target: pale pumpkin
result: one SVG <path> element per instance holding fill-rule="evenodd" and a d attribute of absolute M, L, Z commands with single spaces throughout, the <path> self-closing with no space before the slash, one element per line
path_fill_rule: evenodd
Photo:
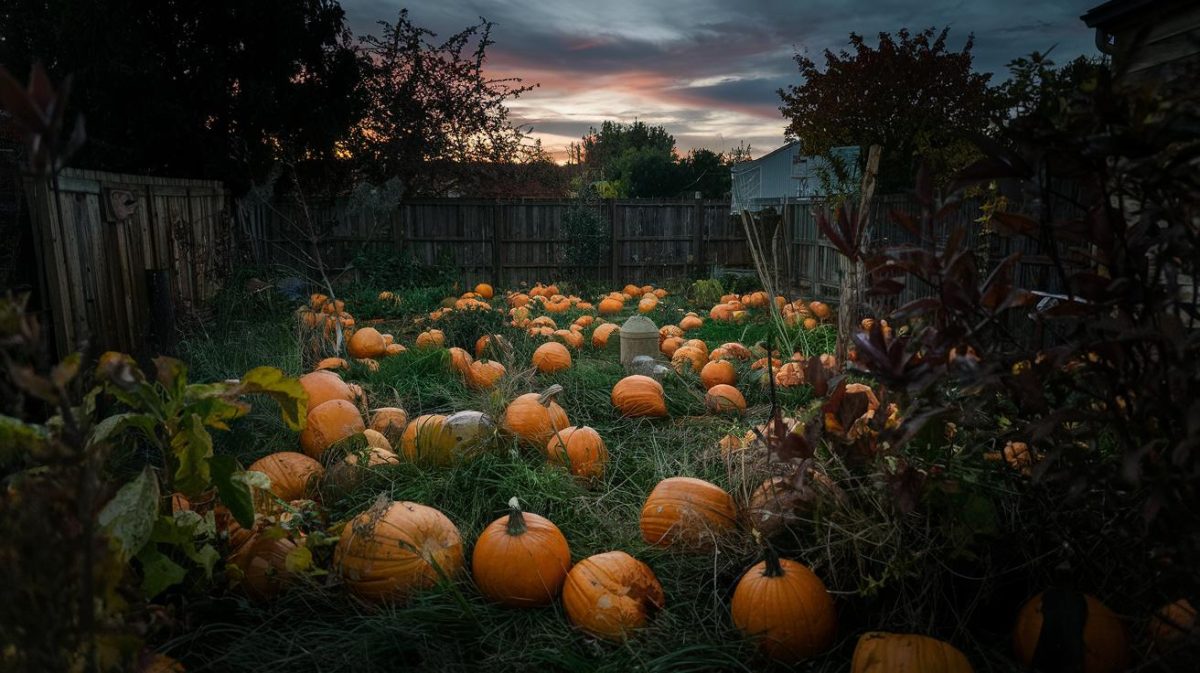
<path fill-rule="evenodd" d="M 593 636 L 619 642 L 629 637 L 633 631 L 645 625 L 653 614 L 665 607 L 665 593 L 650 567 L 622 551 L 611 551 L 589 557 L 576 564 L 567 575 L 562 594 L 563 607 L 572 624 Z"/>
<path fill-rule="evenodd" d="M 548 605 L 559 595 L 571 564 L 569 545 L 565 537 L 555 524 L 540 515 L 522 512 L 515 497 L 509 501 L 509 514 L 494 521 L 486 527 L 477 540 L 472 555 L 472 573 L 476 585 L 484 596 L 495 602 L 514 607 L 536 607 Z"/>
<path fill-rule="evenodd" d="M 380 502 L 345 525 L 335 550 L 332 567 L 352 592 L 364 599 L 375 602 L 403 601 L 416 591 L 432 586 L 442 579 L 452 579 L 460 573 L 464 564 L 462 541 L 459 531 L 447 517 L 436 509 L 412 502 Z"/>
<path fill-rule="evenodd" d="M 837 632 L 836 613 L 832 598 L 824 584 L 809 568 L 798 562 L 780 558 L 768 547 L 764 560 L 751 567 L 742 577 L 735 588 L 730 605 L 733 624 L 745 636 L 756 640 L 761 651 L 771 658 L 789 664 L 794 664 L 829 649 L 833 643 Z"/>
<path fill-rule="evenodd" d="M 713 548 L 717 540 L 736 528 L 737 516 L 733 500 L 723 489 L 707 481 L 686 477 L 672 477 L 661 481 L 651 492 L 643 506 L 639 523 L 643 539 L 649 544 L 666 547 L 671 546 L 693 550 L 708 550 Z"/>
<path fill-rule="evenodd" d="M 443 432 L 446 416 L 439 414 L 424 414 L 412 420 L 406 427 L 401 440 L 401 449 L 405 457 L 411 461 L 425 461 L 437 463 L 450 448 L 449 436 Z"/>

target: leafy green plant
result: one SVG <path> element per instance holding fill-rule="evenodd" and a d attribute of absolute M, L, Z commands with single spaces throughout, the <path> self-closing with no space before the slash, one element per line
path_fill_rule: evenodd
<path fill-rule="evenodd" d="M 721 297 L 725 292 L 720 281 L 716 279 L 702 279 L 694 282 L 689 289 L 688 298 L 694 306 L 701 307 L 711 307 L 715 304 L 719 303 Z"/>

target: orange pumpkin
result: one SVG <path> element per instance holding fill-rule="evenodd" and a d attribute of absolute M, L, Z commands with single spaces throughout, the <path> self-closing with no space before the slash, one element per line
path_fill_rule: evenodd
<path fill-rule="evenodd" d="M 354 402 L 355 396 L 351 389 L 337 374 L 324 369 L 320 369 L 300 377 L 299 381 L 302 387 L 308 395 L 308 401 L 307 410 L 311 411 L 325 402 L 332 400 L 344 400 L 350 402 Z"/>
<path fill-rule="evenodd" d="M 1128 668 L 1131 658 L 1129 639 L 1124 626 L 1116 614 L 1093 596 L 1068 589 L 1053 588 L 1031 598 L 1019 611 L 1013 633 L 1013 645 L 1016 658 L 1027 667 L 1037 666 L 1044 670 L 1074 670 L 1083 673 L 1118 673 Z M 1081 625 L 1081 632 L 1071 632 L 1069 625 Z"/>
<path fill-rule="evenodd" d="M 736 381 L 736 371 L 732 363 L 724 360 L 717 360 L 708 362 L 704 365 L 700 372 L 700 380 L 706 389 L 710 389 L 718 384 L 733 385 Z"/>
<path fill-rule="evenodd" d="M 665 595 L 659 582 L 650 567 L 622 551 L 612 551 L 588 557 L 576 564 L 567 575 L 562 596 L 563 605 L 571 624 L 596 637 L 619 642 L 629 637 L 634 630 L 645 625 L 653 614 L 665 606 Z"/>
<path fill-rule="evenodd" d="M 445 339 L 443 331 L 436 329 L 421 332 L 416 339 L 416 347 L 419 349 L 433 349 L 443 347 Z"/>
<path fill-rule="evenodd" d="M 662 340 L 660 347 L 661 352 L 668 357 L 672 357 L 682 345 L 684 340 L 680 337 L 669 337 Z"/>
<path fill-rule="evenodd" d="M 402 353 L 407 352 L 407 348 L 400 344 L 392 343 L 385 346 L 385 355 L 389 356 L 393 356 L 398 355 Z"/>
<path fill-rule="evenodd" d="M 557 465 L 565 465 L 573 475 L 588 478 L 598 478 L 602 476 L 609 457 L 608 451 L 602 438 L 593 428 L 586 426 L 579 427 L 571 426 L 553 434 L 546 447 L 547 456 L 550 463 Z"/>
<path fill-rule="evenodd" d="M 475 293 L 484 299 L 489 300 L 493 298 L 494 294 L 494 290 L 492 286 L 486 283 L 479 283 L 475 288 Z"/>
<path fill-rule="evenodd" d="M 467 378 L 468 385 L 477 389 L 489 389 L 494 387 L 496 383 L 506 372 L 504 366 L 499 362 L 492 360 L 477 360 L 471 363 Z"/>
<path fill-rule="evenodd" d="M 351 357 L 360 359 L 365 358 L 375 358 L 384 355 L 386 348 L 386 344 L 381 333 L 373 327 L 362 327 L 354 332 L 347 343 L 347 352 Z"/>
<path fill-rule="evenodd" d="M 733 309 L 727 303 L 721 303 L 713 306 L 710 310 L 709 315 L 710 319 L 720 322 L 728 321 L 732 319 Z"/>
<path fill-rule="evenodd" d="M 448 350 L 450 357 L 450 367 L 452 371 L 464 376 L 468 373 L 470 365 L 473 359 L 469 353 L 464 349 L 457 347 L 452 347 Z"/>
<path fill-rule="evenodd" d="M 686 316 L 680 321 L 679 326 L 685 332 L 702 327 L 703 323 L 703 320 L 697 316 L 693 315 Z"/>
<path fill-rule="evenodd" d="M 683 337 L 683 332 L 677 325 L 666 325 L 659 328 L 660 340 L 672 337 Z"/>
<path fill-rule="evenodd" d="M 393 445 L 400 440 L 408 421 L 408 415 L 404 409 L 396 407 L 383 407 L 375 410 L 371 413 L 369 428 L 384 435 Z"/>
<path fill-rule="evenodd" d="M 330 357 L 320 360 L 316 365 L 315 370 L 334 370 L 338 369 L 347 370 L 350 368 L 349 364 L 345 359 L 338 357 Z"/>
<path fill-rule="evenodd" d="M 333 444 L 363 431 L 365 426 L 357 407 L 349 401 L 337 399 L 324 402 L 309 411 L 305 428 L 300 435 L 300 443 L 305 453 L 310 457 L 318 459 Z"/>
<path fill-rule="evenodd" d="M 689 366 L 694 372 L 699 373 L 708 361 L 706 353 L 694 347 L 685 345 L 675 350 L 672 356 L 672 363 L 676 370 L 682 373 Z"/>
<path fill-rule="evenodd" d="M 736 528 L 737 514 L 732 498 L 721 488 L 707 481 L 688 477 L 672 477 L 659 482 L 652 491 L 643 506 L 639 523 L 643 538 L 647 543 L 659 546 L 674 546 L 694 550 L 707 550 L 713 548 L 717 539 Z"/>
<path fill-rule="evenodd" d="M 278 498 L 285 501 L 307 498 L 316 484 L 324 477 L 325 471 L 319 462 L 303 454 L 296 452 L 285 451 L 270 454 L 259 459 L 250 465 L 249 470 L 266 474 L 271 481 L 270 492 Z"/>
<path fill-rule="evenodd" d="M 708 389 L 705 396 L 705 406 L 710 412 L 719 414 L 731 412 L 740 413 L 746 410 L 747 404 L 742 394 L 737 389 L 730 385 L 721 383 L 715 385 Z"/>
<path fill-rule="evenodd" d="M 454 444 L 445 431 L 445 423 L 447 416 L 439 414 L 426 414 L 417 417 L 407 425 L 401 440 L 401 449 L 407 459 L 411 461 L 424 460 L 435 462 Z"/>
<path fill-rule="evenodd" d="M 510 433 L 527 442 L 539 447 L 544 447 L 556 431 L 571 427 L 566 412 L 553 399 L 563 391 L 562 385 L 552 385 L 541 393 L 528 393 L 520 396 L 511 402 L 506 409 L 502 421 L 502 427 Z"/>
<path fill-rule="evenodd" d="M 458 530 L 446 516 L 436 509 L 411 502 L 380 502 L 345 525 L 335 550 L 333 568 L 353 593 L 372 602 L 402 601 L 418 590 L 432 586 L 441 579 L 449 579 L 459 574 L 464 564 L 462 541 Z"/>
<path fill-rule="evenodd" d="M 721 345 L 720 348 L 727 352 L 729 356 L 741 360 L 750 360 L 753 356 L 750 350 L 740 343 L 734 342 L 730 342 Z"/>
<path fill-rule="evenodd" d="M 963 653 L 948 643 L 926 636 L 914 634 L 898 634 L 879 632 L 868 632 L 859 637 L 853 656 L 851 673 L 974 673 L 969 661 Z"/>
<path fill-rule="evenodd" d="M 362 482 L 371 468 L 387 465 L 398 465 L 400 461 L 397 455 L 389 450 L 377 447 L 369 447 L 364 450 L 350 452 L 339 462 L 330 468 L 325 479 L 326 488 L 332 487 L 342 493 L 347 493 L 358 487 Z"/>
<path fill-rule="evenodd" d="M 597 349 L 602 349 L 606 347 L 612 334 L 619 334 L 619 325 L 612 323 L 604 323 L 597 326 L 592 334 L 592 346 Z"/>
<path fill-rule="evenodd" d="M 494 521 L 486 527 L 477 540 L 472 557 L 472 572 L 476 585 L 484 596 L 496 602 L 513 607 L 535 607 L 549 605 L 560 593 L 571 564 L 569 545 L 562 533 L 550 520 L 536 514 L 522 512 L 516 497 L 509 501 L 509 514 Z"/>
<path fill-rule="evenodd" d="M 668 416 L 662 384 L 652 378 L 642 375 L 631 375 L 620 380 L 614 387 L 611 393 L 611 400 L 613 404 L 624 416 L 631 417 L 645 416 L 658 417 Z"/>
<path fill-rule="evenodd" d="M 809 309 L 816 318 L 820 320 L 826 320 L 832 315 L 832 311 L 828 305 L 819 301 L 812 301 L 809 305 Z"/>
<path fill-rule="evenodd" d="M 761 650 L 770 657 L 785 663 L 794 664 L 829 649 L 835 640 L 837 628 L 835 608 L 831 597 L 822 581 L 807 567 L 795 561 L 780 558 L 768 547 L 764 560 L 751 567 L 740 579 L 734 591 L 730 605 L 733 623 L 744 636 L 756 639 Z"/>
<path fill-rule="evenodd" d="M 502 354 L 506 351 L 511 351 L 511 346 L 506 338 L 501 335 L 488 335 L 486 334 L 479 337 L 475 345 L 475 357 L 480 358 L 488 355 L 494 358 L 498 355 Z"/>
<path fill-rule="evenodd" d="M 1186 642 L 1193 641 L 1200 637 L 1200 631 L 1197 627 L 1197 611 L 1187 598 L 1183 598 L 1161 607 L 1152 617 L 1147 628 L 1148 639 L 1159 652 L 1170 652 Z"/>
<path fill-rule="evenodd" d="M 274 537 L 263 535 L 255 535 L 237 555 L 235 565 L 243 572 L 239 587 L 252 599 L 258 601 L 266 601 L 276 597 L 288 587 L 297 578 L 297 574 L 288 569 L 288 557 L 299 545 L 286 537 Z"/>
<path fill-rule="evenodd" d="M 576 349 L 582 348 L 583 344 L 583 338 L 581 334 L 575 330 L 573 325 L 573 329 L 565 329 L 556 330 L 551 336 L 555 339 L 564 344 Z"/>
<path fill-rule="evenodd" d="M 598 308 L 601 315 L 610 315 L 618 313 L 623 309 L 623 302 L 619 299 L 607 297 L 600 301 Z"/>
<path fill-rule="evenodd" d="M 646 314 L 653 312 L 657 307 L 659 303 L 658 299 L 652 295 L 641 298 L 638 304 L 638 309 L 639 313 Z"/>

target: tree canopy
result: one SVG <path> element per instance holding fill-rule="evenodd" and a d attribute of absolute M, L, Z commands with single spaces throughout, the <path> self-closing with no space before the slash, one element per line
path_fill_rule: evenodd
<path fill-rule="evenodd" d="M 730 157 L 704 149 L 695 149 L 682 157 L 678 156 L 674 137 L 662 126 L 653 126 L 639 120 L 627 124 L 605 120 L 599 129 L 593 127 L 571 150 L 572 160 L 582 166 L 589 180 L 603 180 L 615 196 L 641 198 L 672 198 L 691 195 L 698 190 L 704 198 L 721 198 L 730 192 Z"/>
<path fill-rule="evenodd" d="M 788 121 L 786 133 L 789 140 L 799 140 L 804 154 L 828 156 L 832 147 L 880 145 L 884 148 L 879 180 L 884 187 L 910 183 L 918 158 L 927 160 L 941 173 L 966 164 L 977 155 L 969 136 L 986 132 L 996 101 L 989 84 L 990 75 L 972 71 L 973 36 L 969 36 L 962 50 L 954 51 L 947 46 L 948 30 L 930 28 L 914 34 L 903 28 L 894 35 L 880 32 L 878 47 L 872 47 L 862 35 L 850 34 L 850 50 L 824 51 L 824 66 L 798 52 L 795 57 L 803 83 L 779 90 L 782 101 L 781 112 Z"/>

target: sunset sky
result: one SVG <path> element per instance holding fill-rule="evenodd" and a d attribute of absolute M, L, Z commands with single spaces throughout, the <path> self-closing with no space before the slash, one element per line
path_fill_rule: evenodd
<path fill-rule="evenodd" d="M 567 144 L 606 119 L 661 124 L 674 135 L 681 153 L 698 146 L 725 152 L 745 140 L 758 156 L 782 144 L 784 126 L 776 89 L 799 81 L 792 55 L 799 49 L 817 58 L 826 48 L 841 49 L 851 31 L 874 37 L 878 32 L 950 25 L 952 48 L 960 49 L 969 33 L 975 32 L 975 68 L 1005 78 L 1005 64 L 1014 57 L 1055 46 L 1054 56 L 1059 63 L 1081 54 L 1096 55 L 1092 33 L 1078 17 L 1101 0 L 746 0 L 735 2 L 716 0 L 444 0 L 403 2 L 399 0 L 341 0 L 356 35 L 378 32 L 377 20 L 394 21 L 400 8 L 408 6 L 412 21 L 445 37 L 484 17 L 496 23 L 488 59 L 490 76 L 515 76 L 542 86 L 510 104 L 513 121 L 531 127 L 549 152 L 561 160 Z"/>

